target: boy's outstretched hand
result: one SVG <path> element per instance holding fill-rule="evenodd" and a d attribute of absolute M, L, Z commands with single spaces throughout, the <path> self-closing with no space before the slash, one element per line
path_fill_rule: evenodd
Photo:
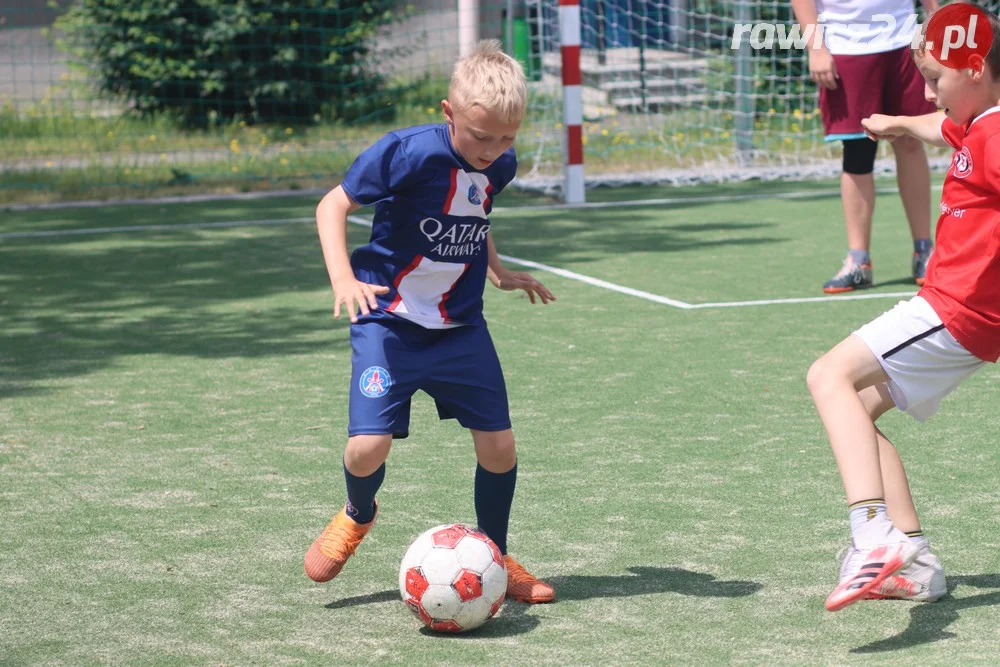
<path fill-rule="evenodd" d="M 862 119 L 861 123 L 869 139 L 876 141 L 883 139 L 891 140 L 906 133 L 899 125 L 896 117 L 882 114 L 873 114 L 872 116 Z"/>
<path fill-rule="evenodd" d="M 389 293 L 389 287 L 364 283 L 351 277 L 333 282 L 333 288 L 335 297 L 334 310 L 334 317 L 339 319 L 342 303 L 352 323 L 357 323 L 357 312 L 359 309 L 362 315 L 369 315 L 370 311 L 378 308 L 376 295 Z"/>
<path fill-rule="evenodd" d="M 497 273 L 490 270 L 490 280 L 497 288 L 506 291 L 521 289 L 526 292 L 531 303 L 536 304 L 536 294 L 543 304 L 556 300 L 555 296 L 541 283 L 528 273 L 510 271 L 505 269 Z"/>

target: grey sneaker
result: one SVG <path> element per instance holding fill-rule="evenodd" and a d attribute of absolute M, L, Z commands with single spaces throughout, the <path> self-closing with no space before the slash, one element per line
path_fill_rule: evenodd
<path fill-rule="evenodd" d="M 840 270 L 835 276 L 823 285 L 823 292 L 830 294 L 846 292 L 871 287 L 873 284 L 872 263 L 857 264 L 849 255 L 844 261 Z"/>
<path fill-rule="evenodd" d="M 938 600 L 947 593 L 946 579 L 940 561 L 930 550 L 928 545 L 922 545 L 912 563 L 891 575 L 866 595 L 864 599 L 895 599 L 932 602 Z M 842 555 L 840 577 L 842 582 L 857 574 L 862 564 L 863 554 L 852 543 Z"/>
<path fill-rule="evenodd" d="M 914 252 L 912 260 L 912 274 L 915 281 L 918 286 L 923 286 L 927 269 L 928 263 L 933 253 L 933 248 L 925 252 Z"/>

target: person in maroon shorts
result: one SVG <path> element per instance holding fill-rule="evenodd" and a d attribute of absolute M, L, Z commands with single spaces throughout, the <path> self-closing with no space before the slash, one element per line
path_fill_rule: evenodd
<path fill-rule="evenodd" d="M 870 246 L 875 197 L 874 166 L 877 144 L 866 136 L 860 120 L 875 114 L 915 116 L 935 112 L 935 106 L 924 98 L 924 82 L 912 60 L 910 45 L 916 25 L 914 0 L 791 0 L 792 9 L 803 30 L 810 26 L 821 26 L 812 33 L 808 50 L 810 75 L 819 87 L 825 142 L 842 141 L 843 147 L 841 194 L 849 250 L 838 273 L 822 286 L 825 293 L 846 292 L 873 286 Z M 927 156 L 921 141 L 904 135 L 891 141 L 896 162 L 897 182 L 913 240 L 912 275 L 918 286 L 923 284 L 927 262 L 933 250 L 931 231 L 930 178 Z M 928 16 L 939 8 L 937 0 L 920 0 Z"/>

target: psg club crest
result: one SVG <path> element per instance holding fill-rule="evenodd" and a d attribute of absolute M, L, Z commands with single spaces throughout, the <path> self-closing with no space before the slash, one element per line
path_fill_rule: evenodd
<path fill-rule="evenodd" d="M 392 383 L 391 377 L 386 369 L 378 366 L 373 366 L 366 369 L 362 374 L 359 383 L 359 388 L 363 395 L 370 398 L 377 398 L 385 395 L 388 391 Z"/>
<path fill-rule="evenodd" d="M 480 205 L 482 202 L 479 195 L 479 192 L 475 184 L 471 184 L 469 188 L 468 193 L 468 198 L 469 202 L 475 205 Z"/>
<path fill-rule="evenodd" d="M 956 178 L 965 178 L 971 174 L 973 170 L 973 163 L 971 153 L 967 147 L 963 146 L 961 150 L 954 155 L 953 162 L 953 170 Z"/>

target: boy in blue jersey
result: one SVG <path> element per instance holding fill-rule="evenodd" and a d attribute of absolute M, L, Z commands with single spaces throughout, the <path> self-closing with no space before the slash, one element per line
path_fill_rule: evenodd
<path fill-rule="evenodd" d="M 381 485 L 393 438 L 408 437 L 410 398 L 419 388 L 434 397 L 441 419 L 454 418 L 472 434 L 478 465 L 475 473 L 474 502 L 479 527 L 498 545 L 508 565 L 508 597 L 527 603 L 551 602 L 556 593 L 507 554 L 507 533 L 517 471 L 515 448 L 502 369 L 482 314 L 486 278 L 502 290 L 524 289 L 532 303 L 555 300 L 550 291 L 529 275 L 504 269 L 494 246 L 488 217 L 494 198 L 516 175 L 516 157 L 512 146 L 526 109 L 526 82 L 518 62 L 503 53 L 498 42 L 486 41 L 457 63 L 442 108 L 447 122 L 390 132 L 358 157 L 339 186 L 325 196 L 316 210 L 319 235 L 335 297 L 334 314 L 339 318 L 342 306 L 351 318 L 352 368 L 347 446 L 343 457 L 348 502 L 311 546 L 305 557 L 305 573 L 316 582 L 334 579 L 374 523 L 377 512 L 376 493 Z M 376 205 L 370 242 L 347 257 L 346 217 L 359 207 Z"/>

